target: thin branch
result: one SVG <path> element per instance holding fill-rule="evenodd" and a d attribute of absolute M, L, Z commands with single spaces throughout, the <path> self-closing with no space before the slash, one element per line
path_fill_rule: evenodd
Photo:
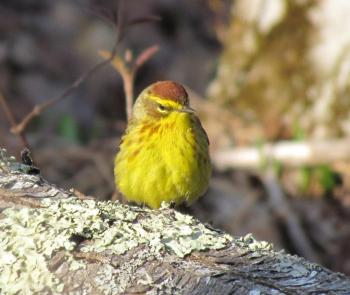
<path fill-rule="evenodd" d="M 135 76 L 135 72 L 128 68 L 125 61 L 120 58 L 121 57 L 115 56 L 117 57 L 112 58 L 112 62 L 111 62 L 113 66 L 121 76 L 123 81 L 123 86 L 125 95 L 126 103 L 126 109 L 127 119 L 129 120 L 131 116 L 133 101 L 134 97 L 133 85 Z M 111 53 L 107 51 L 102 50 L 100 51 L 99 52 L 100 56 L 104 58 L 108 58 L 109 62 L 111 59 Z"/>
<path fill-rule="evenodd" d="M 12 126 L 16 125 L 16 120 L 13 113 L 12 113 L 11 109 L 7 103 L 6 99 L 5 98 L 1 92 L 0 93 L 0 102 L 4 111 L 5 115 L 7 118 L 7 119 Z"/>
<path fill-rule="evenodd" d="M 34 106 L 33 110 L 24 117 L 20 123 L 11 128 L 11 132 L 18 135 L 22 134 L 32 120 L 39 115 L 46 109 L 68 97 L 73 91 L 77 88 L 91 76 L 101 68 L 110 62 L 113 58 L 115 54 L 116 50 L 117 43 L 116 43 L 113 50 L 110 58 L 99 63 L 95 65 L 87 71 L 85 72 L 79 77 L 67 88 L 59 95 L 38 105 Z"/>
<path fill-rule="evenodd" d="M 0 91 L 0 103 L 4 111 L 6 117 L 10 124 L 12 128 L 18 125 L 15 117 L 3 94 Z M 23 146 L 29 148 L 29 145 L 25 135 L 24 132 L 21 132 L 17 134 Z"/>
<path fill-rule="evenodd" d="M 136 71 L 159 51 L 159 47 L 158 45 L 154 45 L 154 46 L 149 47 L 142 51 L 138 56 L 135 61 L 134 71 Z"/>
<path fill-rule="evenodd" d="M 129 58 L 122 59 L 117 56 L 114 57 L 111 63 L 113 66 L 122 77 L 125 96 L 126 102 L 126 112 L 128 121 L 131 117 L 134 98 L 134 83 L 136 75 L 141 66 L 145 64 L 159 49 L 159 45 L 155 45 L 147 48 L 138 55 L 133 62 L 131 55 L 128 55 Z M 100 57 L 111 59 L 111 53 L 103 50 L 99 51 Z M 128 64 L 132 64 L 129 67 Z"/>
<path fill-rule="evenodd" d="M 130 75 L 122 75 L 123 79 L 124 93 L 125 91 L 126 101 L 126 107 L 127 117 L 128 121 L 131 117 L 132 115 L 132 110 L 134 99 L 134 87 L 135 73 L 136 72 L 132 71 L 128 74 Z"/>
<path fill-rule="evenodd" d="M 12 125 L 11 132 L 20 136 L 22 135 L 31 121 L 45 110 L 55 104 L 67 98 L 73 91 L 100 69 L 114 60 L 116 53 L 117 47 L 123 38 L 127 29 L 132 26 L 140 23 L 154 21 L 159 19 L 151 15 L 146 15 L 138 18 L 130 22 L 124 21 L 124 14 L 125 12 L 123 7 L 124 1 L 120 1 L 117 13 L 117 24 L 116 28 L 117 32 L 117 37 L 114 46 L 107 59 L 95 65 L 85 72 L 79 77 L 67 88 L 59 95 L 49 100 L 37 105 L 23 118 L 19 124 Z M 130 103 L 132 107 L 133 89 L 134 74 L 132 70 L 127 72 L 123 72 L 124 89 L 126 94 L 128 109 L 128 117 L 131 113 Z"/>

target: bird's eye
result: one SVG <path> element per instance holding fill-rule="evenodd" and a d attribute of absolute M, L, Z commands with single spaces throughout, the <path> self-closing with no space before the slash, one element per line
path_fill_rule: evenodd
<path fill-rule="evenodd" d="M 167 111 L 167 108 L 164 106 L 160 104 L 158 105 L 158 109 L 160 112 L 164 112 Z"/>

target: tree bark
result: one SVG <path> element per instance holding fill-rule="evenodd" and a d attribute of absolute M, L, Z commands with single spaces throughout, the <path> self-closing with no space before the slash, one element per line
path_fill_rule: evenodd
<path fill-rule="evenodd" d="M 275 252 L 270 244 L 257 241 L 249 235 L 241 238 L 234 238 L 199 221 L 168 207 L 154 210 L 107 202 L 98 202 L 61 189 L 49 183 L 42 178 L 33 167 L 19 163 L 5 155 L 4 149 L 0 151 L 0 294 L 7 294 L 74 294 L 263 294 L 350 294 L 350 279 L 342 274 L 334 272 L 296 256 L 292 256 L 282 252 Z"/>
<path fill-rule="evenodd" d="M 349 28 L 350 2 L 341 0 L 235 0 L 232 5 L 230 24 L 225 32 L 223 40 L 224 45 L 217 71 L 217 76 L 210 86 L 208 92 L 213 101 L 239 118 L 245 130 L 250 131 L 255 126 L 255 131 L 260 132 L 259 137 L 239 130 L 235 137 L 235 142 L 255 143 L 258 138 L 262 140 L 274 140 L 282 138 L 291 138 L 321 140 L 333 138 L 346 137 L 350 136 L 350 100 L 346 99 L 350 93 L 349 81 L 350 69 L 350 36 L 344 28 Z M 214 119 L 222 121 L 222 117 Z"/>

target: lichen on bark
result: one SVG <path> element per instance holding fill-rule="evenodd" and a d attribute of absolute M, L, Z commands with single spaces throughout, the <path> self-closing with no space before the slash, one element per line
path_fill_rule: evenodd
<path fill-rule="evenodd" d="M 82 200 L 74 196 L 74 192 L 68 192 L 48 183 L 39 175 L 28 175 L 21 165 L 12 160 L 1 149 L 0 156 L 0 221 L 0 294 L 7 294 L 176 294 L 250 294 L 255 293 L 274 294 L 296 293 L 300 294 L 319 293 L 349 294 L 350 279 L 341 274 L 334 273 L 320 266 L 310 263 L 299 257 L 287 255 L 282 252 L 275 252 L 270 244 L 256 240 L 250 235 L 239 238 L 234 238 L 195 219 L 167 207 L 155 210 L 87 199 Z"/>
<path fill-rule="evenodd" d="M 0 221 L 0 289 L 9 294 L 14 294 L 24 286 L 33 291 L 43 291 L 46 287 L 58 293 L 63 287 L 60 282 L 48 269 L 47 260 L 58 251 L 64 250 L 69 260 L 73 262 L 70 252 L 75 250 L 77 246 L 76 237 L 88 241 L 78 249 L 83 252 L 107 252 L 111 254 L 121 255 L 140 245 L 148 245 L 147 255 L 157 256 L 165 251 L 182 257 L 194 251 L 224 248 L 232 238 L 228 235 L 219 234 L 215 231 L 210 229 L 192 217 L 176 212 L 170 216 L 164 216 L 164 212 L 127 206 L 110 202 L 98 202 L 94 200 L 80 200 L 76 198 L 71 198 L 55 200 L 49 198 L 42 201 L 43 208 L 22 208 L 18 209 L 8 208 L 2 212 L 3 217 Z M 79 267 L 75 261 L 74 268 Z M 83 268 L 83 262 L 79 265 Z"/>

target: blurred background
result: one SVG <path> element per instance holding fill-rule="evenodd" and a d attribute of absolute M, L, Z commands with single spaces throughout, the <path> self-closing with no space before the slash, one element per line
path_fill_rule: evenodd
<path fill-rule="evenodd" d="M 0 5 L 0 145 L 18 158 L 26 140 L 30 147 L 36 166 L 40 167 L 42 175 L 51 182 L 67 189 L 73 187 L 86 194 L 105 200 L 111 199 L 115 189 L 113 177 L 113 159 L 126 124 L 125 97 L 121 75 L 110 63 L 91 73 L 90 69 L 103 61 L 99 50 L 113 50 L 118 30 L 124 34 L 117 47 L 116 58 L 130 70 L 140 54 L 144 64 L 138 68 L 134 81 L 135 97 L 145 87 L 158 80 L 174 80 L 185 85 L 191 96 L 191 104 L 197 110 L 210 139 L 214 170 L 209 192 L 187 210 L 200 219 L 237 236 L 252 233 L 256 238 L 273 243 L 276 247 L 350 275 L 350 67 L 350 2 L 346 0 L 208 0 L 159 0 L 99 1 L 1 0 Z M 44 108 L 19 129 L 13 128 L 37 106 L 41 106 L 57 96 L 55 103 Z M 72 83 L 82 76 L 79 87 L 71 88 Z"/>

